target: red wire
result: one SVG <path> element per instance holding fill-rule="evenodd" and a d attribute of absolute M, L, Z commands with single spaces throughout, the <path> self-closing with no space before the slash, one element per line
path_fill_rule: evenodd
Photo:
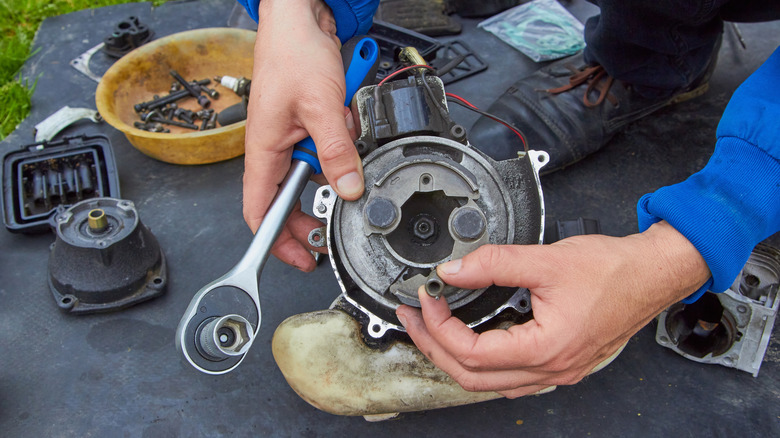
<path fill-rule="evenodd" d="M 409 70 L 415 68 L 426 68 L 432 71 L 435 71 L 433 67 L 423 64 L 418 65 L 414 65 L 402 68 L 391 73 L 379 82 L 378 86 L 382 85 L 390 79 L 401 73 Z"/>
<path fill-rule="evenodd" d="M 505 126 L 509 129 L 519 137 L 523 145 L 525 150 L 528 151 L 528 147 L 526 141 L 524 137 L 518 130 L 508 123 L 493 116 L 487 113 L 482 113 L 487 117 Z M 465 99 L 455 94 L 447 92 L 445 96 L 455 99 L 476 110 L 480 109 Z"/>
<path fill-rule="evenodd" d="M 477 107 L 465 99 L 453 93 L 446 92 L 446 96 L 451 97 L 458 100 L 474 109 L 478 109 Z"/>

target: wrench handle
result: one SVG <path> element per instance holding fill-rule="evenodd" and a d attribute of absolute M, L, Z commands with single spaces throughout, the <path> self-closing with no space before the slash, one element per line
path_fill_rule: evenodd
<path fill-rule="evenodd" d="M 269 256 L 272 247 L 282 230 L 293 208 L 300 197 L 315 169 L 311 165 L 301 160 L 293 159 L 291 166 L 255 235 L 249 248 L 234 270 L 239 271 L 251 269 L 256 272 L 258 280 L 263 267 Z"/>

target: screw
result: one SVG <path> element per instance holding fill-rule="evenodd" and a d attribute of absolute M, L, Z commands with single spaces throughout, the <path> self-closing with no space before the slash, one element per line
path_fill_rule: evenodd
<path fill-rule="evenodd" d="M 218 99 L 220 95 L 219 92 L 210 88 L 204 87 L 206 86 L 201 86 L 201 89 L 210 97 L 214 99 Z"/>
<path fill-rule="evenodd" d="M 216 128 L 216 123 L 217 113 L 212 113 L 205 126 L 205 129 L 212 129 Z"/>
<path fill-rule="evenodd" d="M 198 130 L 198 126 L 191 123 L 187 123 L 170 120 L 162 118 L 155 116 L 156 117 L 147 118 L 147 121 L 155 122 L 172 126 L 175 126 L 189 129 Z"/>
<path fill-rule="evenodd" d="M 386 229 L 395 222 L 397 216 L 395 204 L 388 199 L 381 197 L 377 197 L 370 200 L 364 209 L 364 214 L 369 224 L 374 227 L 382 229 Z"/>
<path fill-rule="evenodd" d="M 214 111 L 213 109 L 205 109 L 198 111 L 195 113 L 196 117 L 202 120 L 207 120 L 210 118 Z"/>
<path fill-rule="evenodd" d="M 135 111 L 140 113 L 144 111 L 159 108 L 188 96 L 189 92 L 186 90 L 182 90 L 160 97 L 158 97 L 149 101 L 140 103 L 134 106 Z"/>
<path fill-rule="evenodd" d="M 198 102 L 201 107 L 206 108 L 211 104 L 210 100 L 206 97 L 201 95 L 201 86 L 198 82 L 192 83 L 188 82 L 181 77 L 175 70 L 170 70 L 169 74 L 181 84 L 189 93 L 191 95 L 196 98 Z"/>
<path fill-rule="evenodd" d="M 452 229 L 457 238 L 461 240 L 474 241 L 481 237 L 485 231 L 485 220 L 482 215 L 477 209 L 470 207 L 463 207 L 456 212 L 452 219 Z"/>
<path fill-rule="evenodd" d="M 174 116 L 187 123 L 192 124 L 194 120 L 193 113 L 192 111 L 186 109 L 180 108 L 178 108 L 174 110 Z"/>
<path fill-rule="evenodd" d="M 151 132 L 159 132 L 166 133 L 171 132 L 165 128 L 159 123 L 146 123 L 135 121 L 134 125 L 136 128 Z"/>

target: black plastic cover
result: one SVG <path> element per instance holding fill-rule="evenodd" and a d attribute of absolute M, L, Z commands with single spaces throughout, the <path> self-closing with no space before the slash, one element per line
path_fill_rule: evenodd
<path fill-rule="evenodd" d="M 148 42 L 154 37 L 154 33 L 150 28 L 139 21 L 138 17 L 134 16 L 130 16 L 116 24 L 111 36 L 104 39 L 104 44 L 103 51 L 108 55 L 115 58 L 120 58 L 134 49 Z"/>
<path fill-rule="evenodd" d="M 2 205 L 4 223 L 9 232 L 34 233 L 46 232 L 51 228 L 50 220 L 59 208 L 66 208 L 82 200 L 99 197 L 120 197 L 119 181 L 114 156 L 107 137 L 100 135 L 88 136 L 82 135 L 49 142 L 35 143 L 7 153 L 3 158 L 2 179 L 3 190 Z"/>

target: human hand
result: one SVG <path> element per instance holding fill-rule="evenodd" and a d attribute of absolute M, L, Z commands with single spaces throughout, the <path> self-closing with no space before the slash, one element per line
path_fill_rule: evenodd
<path fill-rule="evenodd" d="M 484 246 L 461 259 L 443 264 L 436 271 L 447 284 L 475 289 L 494 284 L 502 286 L 525 287 L 530 289 L 534 320 L 504 330 L 493 330 L 477 334 L 451 314 L 445 300 L 434 300 L 422 288 L 418 291 L 423 311 L 407 306 L 398 307 L 397 315 L 418 348 L 433 362 L 468 391 L 495 391 L 512 398 L 534 393 L 549 386 L 574 384 L 593 371 L 595 367 L 613 354 L 638 331 L 664 309 L 697 290 L 711 275 L 701 255 L 689 241 L 666 222 L 659 222 L 643 233 L 620 238 L 592 235 L 572 237 L 550 245 L 530 245 Z"/>
<path fill-rule="evenodd" d="M 362 164 L 350 136 L 350 129 L 354 131 L 352 116 L 344 107 L 346 91 L 339 42 L 332 13 L 321 0 L 263 0 L 259 6 L 259 27 L 255 46 L 252 85 L 248 108 L 244 184 L 244 219 L 255 233 L 289 168 L 294 144 L 308 136 L 314 139 L 324 174 L 339 196 L 347 200 L 357 199 L 363 192 Z M 316 266 L 308 244 L 308 232 L 322 225 L 319 221 L 301 212 L 299 204 L 293 211 L 271 252 L 280 259 L 304 271 L 312 271 Z"/>

